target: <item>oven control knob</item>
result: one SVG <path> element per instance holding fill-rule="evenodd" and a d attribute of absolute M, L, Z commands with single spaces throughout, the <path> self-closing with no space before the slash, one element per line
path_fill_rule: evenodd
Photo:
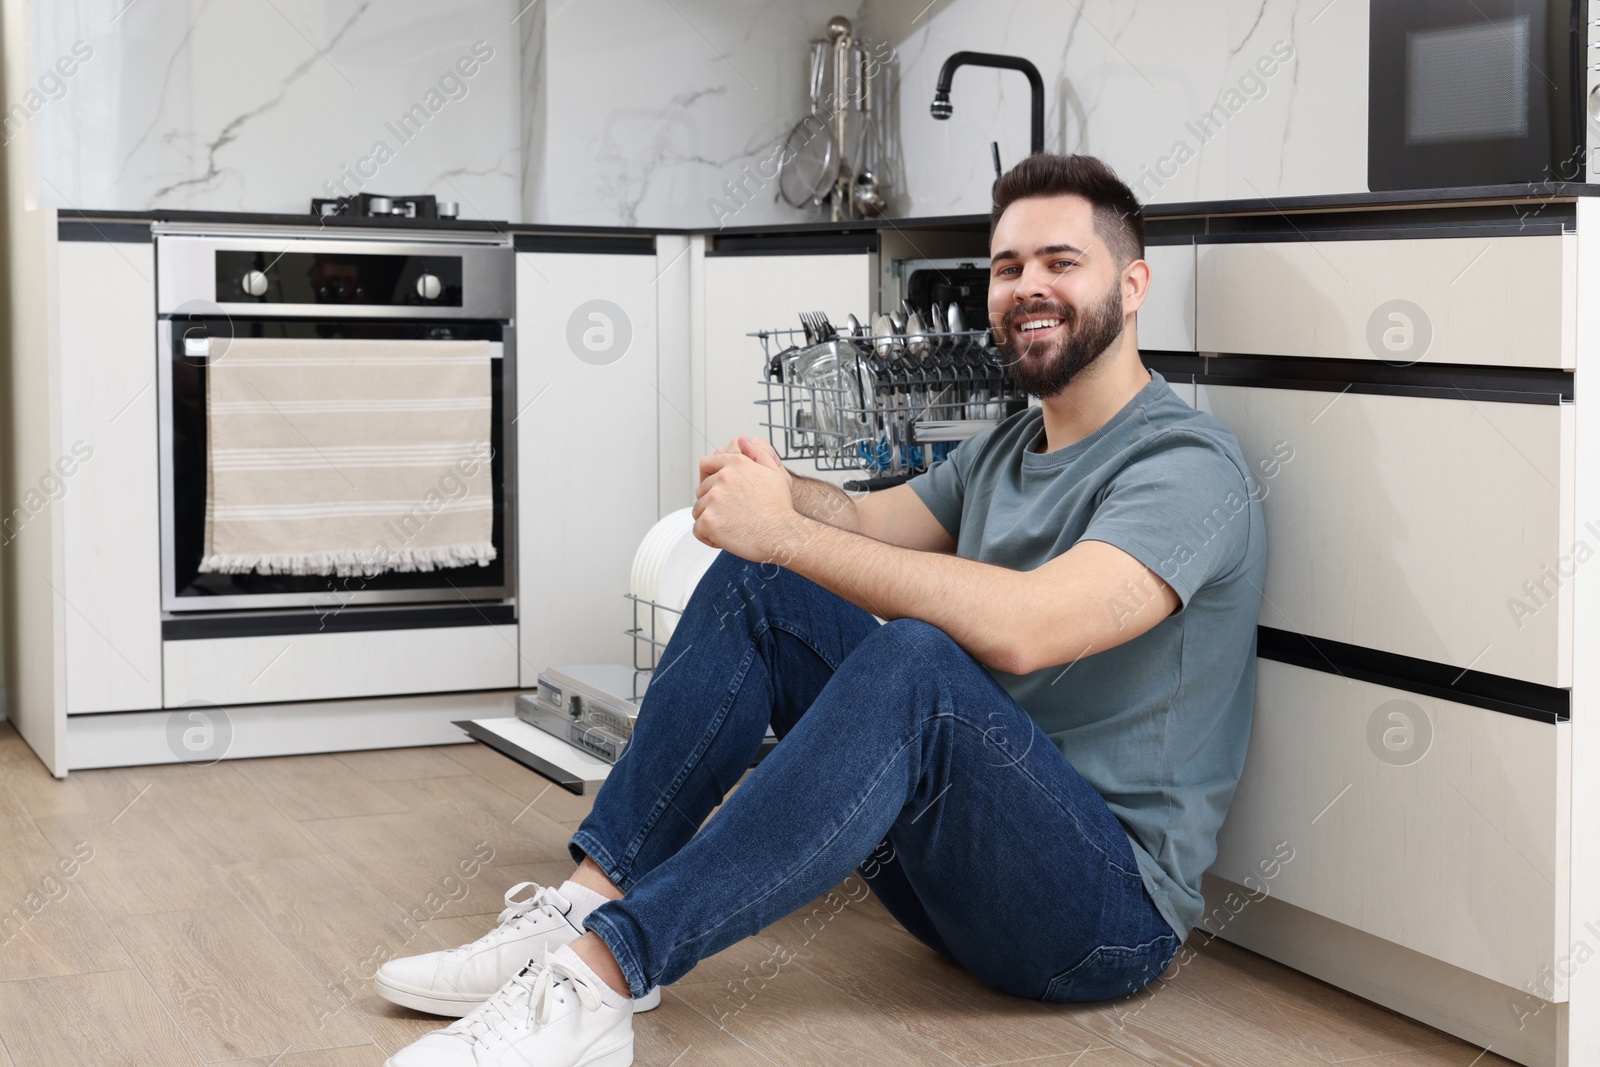
<path fill-rule="evenodd" d="M 425 272 L 418 277 L 416 284 L 416 290 L 419 296 L 426 300 L 436 300 L 442 293 L 442 284 L 439 278 L 434 274 Z"/>
<path fill-rule="evenodd" d="M 257 270 L 251 270 L 242 275 L 241 286 L 246 295 L 257 297 L 264 295 L 268 288 L 268 279 L 264 272 Z"/>

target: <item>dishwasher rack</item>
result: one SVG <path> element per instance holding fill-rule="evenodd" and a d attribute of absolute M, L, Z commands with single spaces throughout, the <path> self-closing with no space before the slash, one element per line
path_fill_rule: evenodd
<path fill-rule="evenodd" d="M 1009 380 L 1003 358 L 986 330 L 878 335 L 837 335 L 815 340 L 798 328 L 756 331 L 764 352 L 764 398 L 755 401 L 766 409 L 765 426 L 774 449 L 785 460 L 812 460 L 821 470 L 862 470 L 879 477 L 898 478 L 923 471 L 945 458 L 960 441 L 988 429 L 1028 404 Z"/>

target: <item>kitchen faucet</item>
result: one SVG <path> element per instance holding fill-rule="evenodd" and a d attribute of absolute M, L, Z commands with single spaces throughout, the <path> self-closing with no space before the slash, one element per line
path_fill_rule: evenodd
<path fill-rule="evenodd" d="M 1044 150 L 1044 91 L 1042 78 L 1037 67 L 1030 61 L 1022 57 L 978 52 L 962 51 L 949 56 L 940 71 L 933 102 L 930 109 L 933 117 L 940 120 L 948 119 L 953 110 L 949 95 L 954 71 L 963 64 L 1021 71 L 1028 78 L 1031 90 L 1031 153 L 1038 153 Z"/>

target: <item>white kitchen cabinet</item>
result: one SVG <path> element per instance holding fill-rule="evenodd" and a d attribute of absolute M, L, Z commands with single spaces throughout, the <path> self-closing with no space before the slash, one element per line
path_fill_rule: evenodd
<path fill-rule="evenodd" d="M 660 514 L 658 475 L 657 278 L 668 266 L 655 255 L 521 250 L 517 256 L 517 391 L 518 605 L 521 685 L 534 686 L 538 671 L 552 665 L 599 662 L 631 662 L 632 650 L 624 632 L 633 617 L 625 598 L 636 547 Z"/>
<path fill-rule="evenodd" d="M 1200 384 L 1198 402 L 1235 434 L 1260 483 L 1268 537 L 1268 564 L 1260 620 L 1265 626 L 1550 686 L 1571 685 L 1572 629 L 1574 406 L 1567 404 L 1504 403 L 1318 390 L 1258 388 Z M 1600 534 L 1583 530 L 1590 551 L 1600 551 Z"/>
<path fill-rule="evenodd" d="M 1147 245 L 1144 258 L 1150 266 L 1151 278 L 1146 300 L 1137 314 L 1137 332 L 1140 348 L 1149 351 L 1193 352 L 1197 350 L 1196 331 L 1196 249 L 1192 243 Z"/>
<path fill-rule="evenodd" d="M 1255 714 L 1245 771 L 1221 834 L 1214 875 L 1510 987 L 1508 997 L 1540 986 L 1567 948 L 1570 853 L 1570 725 L 1539 722 L 1268 660 L 1259 662 Z M 1261 866 L 1286 846 L 1294 855 L 1264 880 Z M 1548 1000 L 1566 999 L 1558 983 Z"/>
<path fill-rule="evenodd" d="M 1365 240 L 1305 240 L 1198 244 L 1197 307 L 1198 348 L 1202 352 L 1521 367 L 1574 368 L 1577 293 L 1576 238 L 1568 233 L 1543 235 Z"/>
<path fill-rule="evenodd" d="M 764 397 L 762 343 L 750 334 L 758 330 L 799 328 L 800 311 L 823 311 L 837 325 L 850 313 L 867 322 L 875 307 L 876 253 L 855 252 L 835 254 L 704 255 L 698 294 L 691 293 L 701 310 L 692 357 L 698 403 L 692 417 L 695 457 L 721 447 L 739 435 L 766 436 L 767 410 L 756 403 Z M 795 472 L 838 482 L 864 476 L 861 471 L 819 472 L 811 461 L 789 462 Z M 692 503 L 693 481 L 683 487 L 682 504 Z"/>
<path fill-rule="evenodd" d="M 515 625 L 497 625 L 274 635 L 164 641 L 165 703 L 169 709 L 199 704 L 220 706 L 515 688 L 520 684 Z"/>
<path fill-rule="evenodd" d="M 61 451 L 18 492 L 59 498 L 65 584 L 53 592 L 63 604 L 66 709 L 69 714 L 160 708 L 162 700 L 158 454 L 153 244 L 70 239 L 59 244 Z"/>

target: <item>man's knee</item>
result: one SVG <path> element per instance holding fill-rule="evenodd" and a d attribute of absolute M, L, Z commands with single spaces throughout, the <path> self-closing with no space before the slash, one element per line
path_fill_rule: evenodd
<path fill-rule="evenodd" d="M 973 661 L 944 631 L 928 623 L 913 619 L 897 619 L 877 627 L 854 649 L 846 663 L 852 675 L 850 685 L 871 685 L 877 692 L 904 697 L 889 703 L 903 706 L 908 713 L 919 716 L 931 715 L 946 704 L 950 681 L 962 675 L 962 667 Z"/>
<path fill-rule="evenodd" d="M 885 653 L 898 652 L 902 660 L 901 665 L 914 671 L 920 666 L 923 671 L 944 663 L 951 654 L 967 655 L 946 632 L 930 623 L 918 619 L 902 618 L 887 622 L 871 637 Z M 926 657 L 937 657 L 930 660 L 917 658 L 919 654 Z"/>

